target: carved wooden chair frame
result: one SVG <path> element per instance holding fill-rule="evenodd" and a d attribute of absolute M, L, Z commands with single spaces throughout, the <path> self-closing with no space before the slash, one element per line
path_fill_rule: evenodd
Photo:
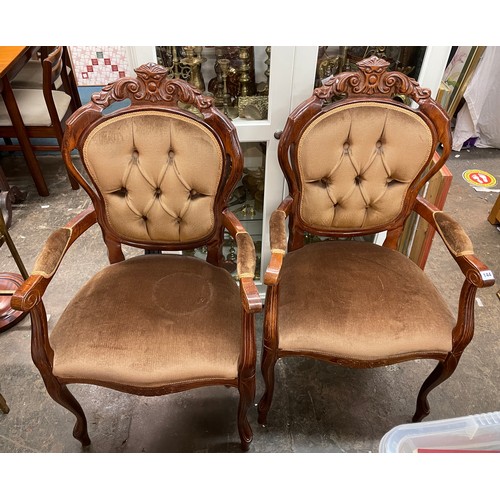
<path fill-rule="evenodd" d="M 253 280 L 255 265 L 255 250 L 251 238 L 239 221 L 227 208 L 229 198 L 234 187 L 242 175 L 243 158 L 235 127 L 213 104 L 213 100 L 182 80 L 168 79 L 166 68 L 149 62 L 136 69 L 137 78 L 122 78 L 104 88 L 68 119 L 63 144 L 63 157 L 70 172 L 91 198 L 92 206 L 50 236 L 52 255 L 48 255 L 48 243 L 41 252 L 41 259 L 51 263 L 48 268 L 35 270 L 14 295 L 12 302 L 14 308 L 30 312 L 32 321 L 32 357 L 52 398 L 75 415 L 76 419 L 73 435 L 84 445 L 90 444 L 86 418 L 80 405 L 67 388 L 68 383 L 91 383 L 134 394 L 154 396 L 178 392 L 197 387 L 222 384 L 236 387 L 240 394 L 237 419 L 242 448 L 247 451 L 252 440 L 252 431 L 247 418 L 247 412 L 255 397 L 255 370 L 256 358 L 254 314 L 262 309 L 262 302 Z M 46 314 L 42 297 L 67 251 L 76 240 L 96 222 L 100 225 L 108 252 L 109 263 L 117 263 L 124 260 L 121 244 L 137 247 L 152 252 L 190 249 L 207 246 L 207 262 L 220 267 L 223 261 L 222 246 L 225 229 L 235 239 L 237 247 L 249 257 L 246 262 L 238 255 L 237 263 L 242 305 L 242 346 L 238 366 L 238 377 L 232 381 L 222 380 L 176 383 L 160 387 L 134 387 L 94 380 L 64 380 L 52 374 L 53 352 L 49 340 Z M 109 118 L 136 111 L 160 110 L 194 120 L 214 133 L 225 155 L 224 167 L 214 205 L 215 221 L 212 232 L 201 240 L 187 243 L 169 243 L 154 241 L 147 243 L 125 240 L 116 233 L 107 221 L 102 194 L 97 187 L 88 183 L 75 165 L 71 152 L 76 148 L 80 151 L 87 135 L 92 129 Z M 130 99 L 130 105 L 108 114 L 102 114 L 112 103 Z"/>
<path fill-rule="evenodd" d="M 358 63 L 359 71 L 342 73 L 332 77 L 321 87 L 315 89 L 312 96 L 297 107 L 290 115 L 280 139 L 278 153 L 280 164 L 288 184 L 289 194 L 271 216 L 271 258 L 263 281 L 268 285 L 265 306 L 263 351 L 261 369 L 267 387 L 258 405 L 259 424 L 266 424 L 274 390 L 274 367 L 279 358 L 297 354 L 278 349 L 278 301 L 280 285 L 280 273 L 286 253 L 303 247 L 305 232 L 332 238 L 364 236 L 382 231 L 388 231 L 383 245 L 395 251 L 407 218 L 412 210 L 425 219 L 438 233 L 463 273 L 465 278 L 461 291 L 456 325 L 452 334 L 452 349 L 447 355 L 415 356 L 400 356 L 396 358 L 367 361 L 336 359 L 313 352 L 308 356 L 318 359 L 353 367 L 374 367 L 397 363 L 420 357 L 436 359 L 438 364 L 422 385 L 418 397 L 413 422 L 419 421 L 429 414 L 428 394 L 453 373 L 465 348 L 472 340 L 474 328 L 474 301 L 477 288 L 491 286 L 494 282 L 493 273 L 470 251 L 463 251 L 461 243 L 453 236 L 462 229 L 456 222 L 441 216 L 442 212 L 418 194 L 430 178 L 443 166 L 451 151 L 451 136 L 448 116 L 440 106 L 432 99 L 430 90 L 423 88 L 413 79 L 401 73 L 387 70 L 389 63 L 376 57 L 371 57 Z M 427 163 L 408 189 L 401 212 L 390 224 L 369 229 L 323 230 L 310 226 L 302 220 L 298 209 L 302 186 L 295 166 L 297 162 L 297 146 L 304 128 L 316 118 L 337 107 L 357 102 L 373 102 L 410 109 L 407 105 L 401 103 L 401 98 L 413 101 L 419 108 L 411 110 L 422 118 L 432 131 L 433 147 Z M 443 146 L 441 154 L 436 156 L 435 151 L 439 144 Z M 285 222 L 288 217 L 288 244 L 281 243 L 287 241 Z"/>

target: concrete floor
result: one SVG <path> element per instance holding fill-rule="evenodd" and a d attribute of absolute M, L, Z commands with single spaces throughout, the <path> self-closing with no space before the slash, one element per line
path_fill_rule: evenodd
<path fill-rule="evenodd" d="M 30 317 L 0 335 L 0 390 L 10 406 L 10 414 L 0 414 L 0 452 L 239 452 L 239 442 L 236 425 L 237 392 L 223 387 L 199 389 L 178 394 L 152 398 L 133 396 L 101 388 L 83 385 L 73 386 L 72 390 L 86 412 L 92 444 L 85 451 L 71 435 L 75 417 L 48 397 L 41 378 L 30 357 Z M 348 369 L 307 359 L 289 359 L 278 362 L 276 373 L 276 392 L 266 428 L 258 426 L 256 408 L 248 414 L 255 435 L 250 453 L 291 452 L 377 452 L 381 437 L 393 427 L 410 421 L 419 387 L 435 363 L 426 361 L 409 362 L 389 367 L 365 370 Z M 500 301 L 495 294 L 500 288 L 500 281 L 492 287 L 478 291 L 476 309 L 476 334 L 453 376 L 430 394 L 431 413 L 426 421 L 500 410 Z M 22 159 L 4 156 L 0 160 L 11 182 L 29 193 L 26 201 L 15 206 L 10 233 L 28 270 L 49 234 L 87 206 L 89 202 L 84 192 L 71 190 L 60 161 L 51 155 L 41 158 L 51 195 L 44 199 L 37 195 Z M 445 209 L 461 223 L 473 241 L 477 255 L 500 277 L 500 231 L 486 220 L 497 194 L 477 192 L 462 179 L 462 171 L 474 167 L 489 171 L 500 181 L 500 151 L 474 149 L 453 154 L 447 164 L 454 176 Z M 46 294 L 45 302 L 52 326 L 68 301 L 86 279 L 108 262 L 98 227 L 94 227 L 72 247 Z M 455 311 L 462 281 L 461 274 L 442 242 L 435 238 L 426 269 Z M 16 266 L 4 244 L 1 249 L 0 271 L 16 272 Z M 256 404 L 263 391 L 262 378 L 258 367 Z M 262 333 L 261 313 L 256 319 L 259 352 Z"/>

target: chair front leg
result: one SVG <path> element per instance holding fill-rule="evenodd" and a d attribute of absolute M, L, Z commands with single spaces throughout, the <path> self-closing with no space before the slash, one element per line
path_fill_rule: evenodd
<path fill-rule="evenodd" d="M 278 344 L 277 339 L 277 324 L 278 286 L 269 286 L 266 295 L 266 303 L 264 321 L 264 336 L 263 340 L 261 370 L 265 385 L 265 391 L 258 405 L 258 423 L 265 426 L 267 422 L 267 415 L 271 405 L 274 391 L 275 376 L 274 371 L 276 362 L 278 358 L 277 353 Z"/>
<path fill-rule="evenodd" d="M 248 451 L 253 438 L 253 433 L 248 420 L 248 411 L 255 399 L 256 382 L 255 379 L 256 355 L 255 340 L 255 323 L 254 314 L 250 313 L 243 309 L 242 314 L 243 352 L 240 362 L 238 388 L 240 396 L 238 407 L 238 427 L 241 443 L 241 447 L 243 451 Z"/>
<path fill-rule="evenodd" d="M 412 422 L 419 422 L 430 414 L 430 408 L 427 397 L 431 390 L 432 390 L 451 376 L 455 370 L 461 357 L 451 352 L 444 361 L 440 361 L 435 368 L 424 382 L 418 394 L 415 414 L 412 419 Z"/>
<path fill-rule="evenodd" d="M 41 375 L 47 390 L 52 399 L 75 415 L 76 421 L 73 431 L 73 436 L 81 442 L 82 446 L 86 446 L 90 445 L 90 439 L 88 435 L 86 418 L 82 408 L 68 388 L 57 379 L 52 372 L 52 363 L 50 359 L 53 353 L 48 344 L 47 318 L 43 302 L 40 300 L 31 310 L 32 336 L 31 349 L 33 361 Z"/>

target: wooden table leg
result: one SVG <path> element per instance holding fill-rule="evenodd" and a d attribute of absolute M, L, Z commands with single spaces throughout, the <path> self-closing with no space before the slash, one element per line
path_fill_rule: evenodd
<path fill-rule="evenodd" d="M 17 138 L 22 148 L 23 154 L 33 179 L 38 192 L 40 196 L 49 196 L 49 191 L 44 178 L 37 159 L 32 148 L 31 143 L 28 136 L 19 110 L 15 98 L 13 91 L 8 79 L 5 75 L 2 79 L 2 96 L 14 128 L 16 132 Z"/>

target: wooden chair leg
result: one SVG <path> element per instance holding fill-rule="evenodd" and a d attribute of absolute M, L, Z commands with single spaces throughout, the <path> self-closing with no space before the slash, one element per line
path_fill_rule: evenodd
<path fill-rule="evenodd" d="M 255 373 L 256 359 L 255 336 L 255 322 L 254 315 L 243 310 L 242 322 L 243 336 L 246 340 L 246 344 L 244 348 L 244 354 L 240 360 L 238 389 L 240 394 L 237 417 L 238 428 L 241 444 L 242 451 L 248 451 L 253 438 L 253 433 L 248 420 L 248 411 L 255 399 L 256 386 Z"/>
<path fill-rule="evenodd" d="M 7 404 L 6 400 L 4 398 L 0 392 L 0 411 L 5 414 L 9 413 L 10 409 Z"/>
<path fill-rule="evenodd" d="M 66 385 L 60 383 L 54 378 L 48 385 L 46 381 L 46 386 L 50 396 L 58 403 L 76 416 L 76 422 L 73 431 L 73 436 L 81 442 L 82 446 L 88 446 L 91 442 L 88 434 L 86 417 L 81 406 L 68 389 Z"/>
<path fill-rule="evenodd" d="M 275 332 L 277 321 L 277 300 L 278 296 L 276 288 L 274 287 L 268 289 L 266 296 L 265 314 L 264 323 L 264 336 L 261 369 L 265 385 L 265 391 L 258 404 L 258 424 L 265 425 L 267 421 L 267 415 L 271 405 L 274 391 L 275 376 L 274 371 L 275 365 L 277 361 L 276 348 L 276 336 Z"/>
<path fill-rule="evenodd" d="M 266 425 L 267 421 L 267 416 L 271 405 L 274 392 L 274 386 L 275 380 L 274 369 L 277 359 L 272 351 L 264 347 L 264 350 L 262 360 L 261 371 L 264 379 L 265 387 L 265 391 L 258 404 L 258 423 L 261 425 Z"/>
<path fill-rule="evenodd" d="M 47 391 L 53 400 L 74 414 L 76 421 L 73 431 L 73 436 L 81 442 L 82 446 L 86 446 L 90 445 L 90 440 L 87 429 L 87 421 L 85 415 L 81 406 L 66 386 L 57 379 L 52 372 L 52 365 L 46 352 L 51 349 L 48 345 L 47 316 L 42 300 L 31 309 L 32 338 L 31 349 L 33 362 L 39 371 L 46 387 Z"/>
<path fill-rule="evenodd" d="M 241 447 L 243 451 L 248 451 L 253 438 L 253 433 L 248 420 L 248 412 L 255 396 L 255 376 L 248 379 L 240 380 L 239 390 L 240 396 L 238 408 L 238 414 L 237 418 L 238 424 L 238 430 L 241 442 Z"/>
<path fill-rule="evenodd" d="M 430 414 L 430 408 L 427 397 L 431 390 L 435 388 L 451 376 L 455 370 L 458 364 L 459 356 L 449 354 L 445 361 L 439 362 L 435 368 L 424 382 L 419 392 L 417 399 L 416 411 L 412 419 L 413 422 L 419 422 L 424 418 Z"/>

